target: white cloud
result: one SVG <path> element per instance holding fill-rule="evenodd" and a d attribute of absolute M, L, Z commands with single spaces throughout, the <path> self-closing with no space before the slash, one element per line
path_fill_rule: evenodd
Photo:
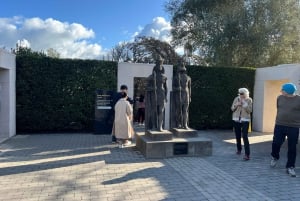
<path fill-rule="evenodd" d="M 44 20 L 39 18 L 29 18 L 27 19 L 19 17 L 14 17 L 12 18 L 0 18 L 0 47 L 5 47 L 6 49 L 15 48 L 17 43 L 21 43 L 35 51 L 45 51 L 50 48 L 54 49 L 59 53 L 62 58 L 71 58 L 94 59 L 98 59 L 106 54 L 98 43 L 89 42 L 95 37 L 94 31 L 83 26 L 82 24 L 63 22 L 50 18 Z"/>
<path fill-rule="evenodd" d="M 56 20 L 52 18 L 45 19 L 37 18 L 25 18 L 16 16 L 11 18 L 0 18 L 0 48 L 10 49 L 15 48 L 17 44 L 28 47 L 35 51 L 42 51 L 46 52 L 46 50 L 51 48 L 57 51 L 62 58 L 100 59 L 102 59 L 104 55 L 108 55 L 108 50 L 103 49 L 99 42 L 92 42 L 95 38 L 95 34 L 93 30 L 85 27 L 81 24 L 64 22 Z M 170 22 L 166 21 L 163 17 L 155 17 L 152 22 L 144 26 L 139 26 L 136 31 L 132 36 L 130 41 L 132 42 L 135 36 L 146 36 L 155 38 L 169 43 L 171 40 L 171 33 L 170 35 L 171 27 Z M 100 39 L 104 41 L 107 39 Z"/>
<path fill-rule="evenodd" d="M 22 47 L 31 48 L 31 44 L 29 43 L 30 42 L 25 39 L 21 39 L 23 40 L 19 40 L 17 41 L 18 47 Z"/>
<path fill-rule="evenodd" d="M 171 27 L 170 22 L 166 21 L 163 17 L 157 17 L 153 19 L 152 23 L 148 24 L 144 27 L 143 28 L 139 26 L 138 28 L 138 32 L 133 33 L 133 37 L 139 36 L 143 36 L 152 37 L 159 40 L 164 41 L 169 43 L 170 42 L 172 38 L 170 33 L 171 29 Z"/>
<path fill-rule="evenodd" d="M 138 29 L 138 31 L 133 34 L 132 39 L 133 37 L 132 41 L 133 41 L 135 37 L 141 36 L 152 37 L 159 40 L 169 43 L 170 43 L 172 39 L 171 32 L 171 27 L 172 29 L 170 22 L 166 21 L 163 17 L 157 17 L 153 19 L 152 23 L 148 24 L 144 27 L 139 26 Z M 174 50 L 180 55 L 183 55 L 184 49 L 183 51 L 183 47 L 178 47 Z"/>

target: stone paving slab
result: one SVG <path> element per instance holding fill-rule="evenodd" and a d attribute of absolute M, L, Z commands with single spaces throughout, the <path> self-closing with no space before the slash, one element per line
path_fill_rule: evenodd
<path fill-rule="evenodd" d="M 117 145 L 111 144 L 109 135 L 96 135 L 84 133 L 80 134 L 51 134 L 29 135 L 18 135 L 0 144 L 0 201 L 32 201 L 65 200 L 69 201 L 84 200 L 110 201 L 129 200 L 137 201 L 178 200 L 207 200 L 211 201 L 220 200 L 288 200 L 293 201 L 300 200 L 300 177 L 290 178 L 285 172 L 286 145 L 284 145 L 281 152 L 282 156 L 278 167 L 272 170 L 269 166 L 272 134 L 250 133 L 251 155 L 251 160 L 246 162 L 242 160 L 242 156 L 235 155 L 235 147 L 232 131 L 199 131 L 198 136 L 207 137 L 213 140 L 213 155 L 209 157 L 180 157 L 157 160 L 147 160 L 133 146 L 119 150 Z M 296 172 L 300 176 L 299 159 L 300 152 L 298 151 Z"/>

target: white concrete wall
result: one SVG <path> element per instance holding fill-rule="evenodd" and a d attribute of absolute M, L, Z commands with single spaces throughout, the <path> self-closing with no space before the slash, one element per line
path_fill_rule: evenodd
<path fill-rule="evenodd" d="M 0 49 L 0 142 L 13 136 L 16 134 L 16 85 L 15 87 L 16 79 L 16 66 L 15 55 L 8 52 L 4 50 Z"/>
<path fill-rule="evenodd" d="M 300 92 L 299 77 L 300 79 L 300 64 L 285 64 L 283 65 L 275 66 L 273 67 L 257 68 L 256 72 L 253 98 L 253 130 L 261 132 L 273 132 L 275 122 L 276 114 L 276 101 L 277 97 L 280 93 L 282 84 L 289 82 L 293 82 L 297 87 Z"/>
<path fill-rule="evenodd" d="M 131 63 L 123 62 L 118 64 L 118 80 L 117 78 L 118 88 L 115 90 L 119 90 L 119 89 L 122 84 L 126 84 L 128 87 L 128 95 L 131 97 L 135 96 L 134 95 L 134 77 L 147 77 L 152 74 L 153 66 L 154 68 L 155 64 L 151 64 Z M 169 129 L 170 119 L 170 92 L 172 89 L 173 70 L 173 66 L 171 65 L 163 65 L 165 69 L 165 76 L 167 77 L 168 97 L 168 101 L 166 105 L 165 112 L 165 129 Z"/>

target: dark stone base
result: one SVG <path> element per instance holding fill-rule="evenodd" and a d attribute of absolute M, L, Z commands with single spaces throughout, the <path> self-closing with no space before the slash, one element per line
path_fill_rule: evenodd
<path fill-rule="evenodd" d="M 157 131 L 147 130 L 146 132 L 146 136 L 150 139 L 154 141 L 163 141 L 172 140 L 173 136 L 171 132 L 167 130 L 161 131 Z"/>
<path fill-rule="evenodd" d="M 197 131 L 193 129 L 186 129 L 176 128 L 172 128 L 171 130 L 174 136 L 177 137 L 182 138 L 197 137 L 198 135 L 197 136 Z"/>
<path fill-rule="evenodd" d="M 136 135 L 136 146 L 139 151 L 147 158 L 167 158 L 179 156 L 212 156 L 212 141 L 209 139 L 201 137 L 187 138 L 173 138 L 172 140 L 162 141 L 156 141 L 152 140 L 142 132 L 138 132 Z"/>

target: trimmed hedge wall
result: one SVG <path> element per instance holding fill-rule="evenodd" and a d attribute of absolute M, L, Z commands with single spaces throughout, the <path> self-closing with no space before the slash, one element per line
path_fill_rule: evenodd
<path fill-rule="evenodd" d="M 59 132 L 76 131 L 81 132 L 93 132 L 94 128 L 95 98 L 95 90 L 100 89 L 113 90 L 117 89 L 117 63 L 108 61 L 60 59 L 47 57 L 41 54 L 17 55 L 16 66 L 17 75 L 16 79 L 17 113 L 16 119 L 17 123 L 17 133 Z M 254 68 L 200 67 L 202 66 L 187 66 L 187 72 L 192 80 L 192 100 L 189 113 L 190 123 L 190 127 L 197 129 L 209 129 L 213 128 L 224 129 L 228 129 L 232 127 L 231 118 L 231 112 L 230 108 L 233 100 L 237 93 L 238 88 L 243 87 L 247 87 L 250 91 L 250 97 L 253 93 L 255 70 Z"/>
<path fill-rule="evenodd" d="M 117 82 L 117 63 L 115 62 L 92 60 L 83 60 L 61 59 L 52 58 L 44 56 L 30 56 L 23 55 L 17 56 L 16 63 L 16 102 L 17 114 L 16 118 L 17 124 L 17 133 L 26 133 L 72 131 L 93 131 L 94 119 L 95 90 L 100 89 L 115 90 Z"/>
<path fill-rule="evenodd" d="M 231 107 L 233 99 L 237 96 L 239 88 L 244 87 L 248 88 L 250 92 L 250 97 L 252 97 L 254 85 L 255 72 L 255 68 L 239 68 L 215 67 L 187 66 L 187 72 L 192 80 L 192 101 L 189 110 L 189 120 L 191 128 L 200 129 L 209 129 L 213 128 L 224 129 L 228 129 L 232 128 L 232 116 Z"/>

